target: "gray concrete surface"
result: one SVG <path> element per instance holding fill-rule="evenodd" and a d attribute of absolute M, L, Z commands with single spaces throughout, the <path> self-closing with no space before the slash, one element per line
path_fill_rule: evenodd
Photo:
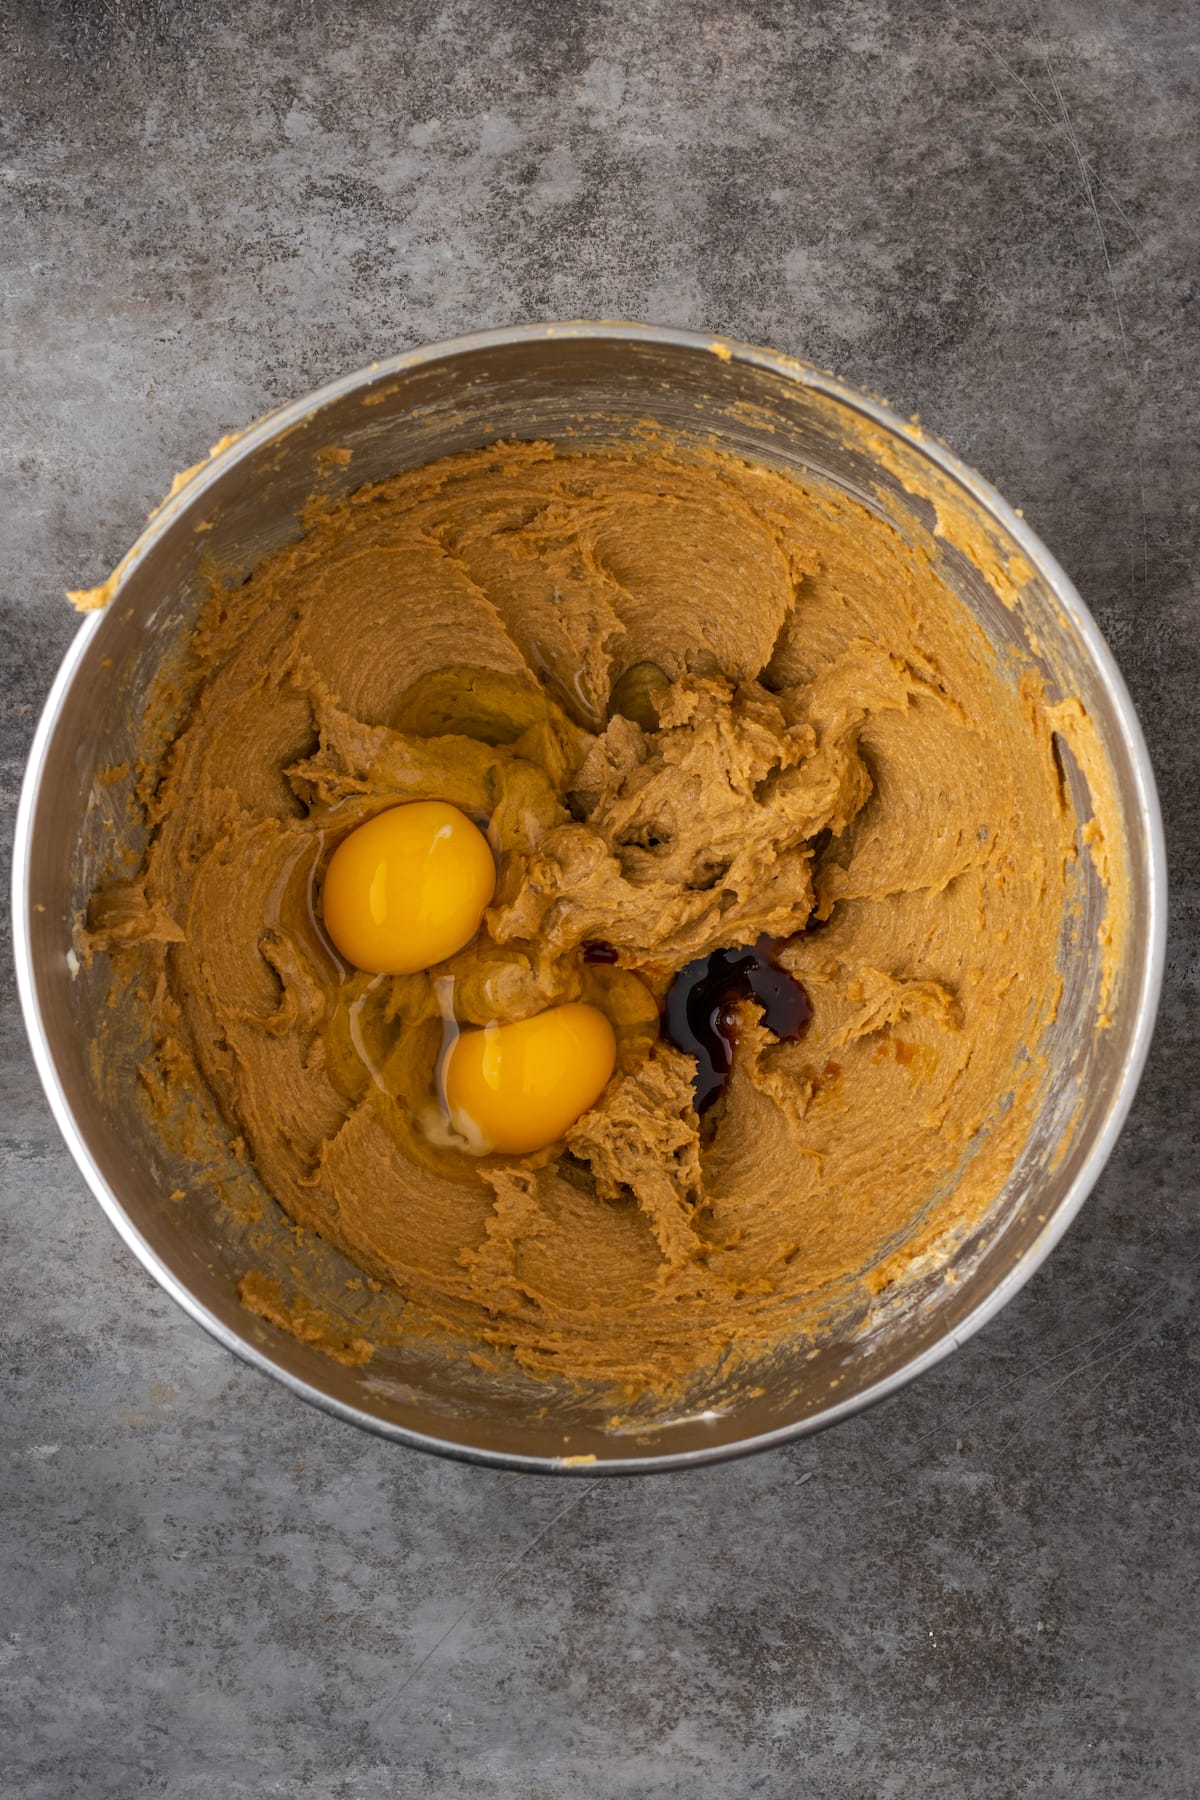
<path fill-rule="evenodd" d="M 175 470 L 258 411 L 379 354 L 491 322 L 592 313 L 701 325 L 805 353 L 919 413 L 1018 502 L 1075 575 L 1123 663 L 1157 759 L 1174 855 L 1173 937 L 1160 1031 L 1135 1112 L 1096 1195 L 1052 1262 L 999 1321 L 913 1390 L 822 1440 L 692 1478 L 570 1486 L 440 1464 L 355 1435 L 237 1365 L 150 1285 L 86 1194 L 42 1103 L 4 969 L 0 1358 L 0 1793 L 8 1800 L 145 1796 L 631 1800 L 635 1797 L 1184 1796 L 1200 1794 L 1197 1255 L 1198 909 L 1197 300 L 1197 15 L 1188 0 L 823 0 L 594 0 L 416 0 L 411 4 L 50 0 L 5 9 L 0 431 L 3 810 L 10 821 L 33 718 L 73 628 L 61 592 L 107 571 Z"/>

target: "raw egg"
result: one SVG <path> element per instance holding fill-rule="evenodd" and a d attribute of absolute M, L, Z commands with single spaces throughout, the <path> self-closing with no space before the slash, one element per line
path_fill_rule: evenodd
<path fill-rule="evenodd" d="M 526 1154 L 555 1142 L 599 1097 L 614 1070 L 617 1046 L 611 1023 L 596 1007 L 570 1002 L 525 1020 L 463 1031 L 452 1044 L 441 1069 L 443 1093 L 452 1124 L 474 1153 Z"/>
<path fill-rule="evenodd" d="M 337 847 L 327 867 L 321 904 L 325 926 L 338 952 L 355 967 L 372 973 L 403 974 L 424 970 L 454 954 L 474 937 L 495 888 L 495 864 L 486 839 L 473 822 L 449 803 L 431 800 L 408 803 L 380 813 L 351 832 Z"/>

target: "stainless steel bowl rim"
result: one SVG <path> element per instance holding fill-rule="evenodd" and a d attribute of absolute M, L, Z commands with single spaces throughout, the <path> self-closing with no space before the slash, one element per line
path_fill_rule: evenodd
<path fill-rule="evenodd" d="M 731 357 L 805 385 L 905 439 L 966 491 L 999 524 L 1048 583 L 1109 689 L 1132 766 L 1150 847 L 1145 897 L 1150 943 L 1140 994 L 1133 998 L 1136 1029 L 1106 1116 L 1069 1189 L 1028 1249 L 965 1320 L 887 1378 L 800 1421 L 732 1443 L 659 1455 L 571 1466 L 562 1459 L 472 1448 L 391 1423 L 322 1392 L 282 1366 L 215 1316 L 183 1285 L 144 1238 L 92 1158 L 61 1082 L 38 1005 L 31 952 L 28 908 L 33 815 L 43 764 L 76 670 L 104 614 L 85 617 L 61 664 L 34 734 L 16 816 L 13 875 L 14 953 L 21 1004 L 35 1063 L 56 1122 L 75 1161 L 100 1205 L 139 1261 L 180 1306 L 238 1358 L 283 1382 L 298 1396 L 343 1420 L 422 1450 L 492 1467 L 585 1477 L 656 1472 L 721 1461 L 776 1447 L 816 1432 L 890 1396 L 969 1339 L 1010 1301 L 1054 1248 L 1084 1203 L 1113 1150 L 1135 1095 L 1152 1037 L 1165 960 L 1167 880 L 1164 835 L 1151 761 L 1131 698 L 1102 634 L 1075 586 L 1046 546 L 994 487 L 935 438 L 914 428 L 883 403 L 803 360 L 708 333 L 635 323 L 581 320 L 490 329 L 404 352 L 329 382 L 308 395 L 265 415 L 217 451 L 156 511 L 121 564 L 111 606 L 126 578 L 179 513 L 230 467 L 324 405 L 417 366 L 493 346 L 570 337 L 651 343 Z"/>

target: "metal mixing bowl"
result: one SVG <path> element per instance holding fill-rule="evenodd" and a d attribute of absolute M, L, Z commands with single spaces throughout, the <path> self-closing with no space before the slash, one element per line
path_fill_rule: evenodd
<path fill-rule="evenodd" d="M 18 813 L 15 864 L 16 958 L 22 999 L 37 1065 L 62 1132 L 92 1190 L 130 1247 L 164 1288 L 227 1347 L 328 1411 L 399 1441 L 484 1462 L 539 1471 L 615 1472 L 680 1467 L 778 1444 L 848 1416 L 939 1361 L 1010 1300 L 1064 1232 L 1102 1169 L 1130 1105 L 1151 1035 L 1164 955 L 1165 869 L 1161 822 L 1149 760 L 1131 701 L 1104 641 L 1071 582 L 1034 534 L 986 482 L 881 404 L 809 366 L 777 354 L 670 329 L 583 323 L 492 331 L 381 361 L 271 415 L 214 454 L 157 512 L 122 566 L 110 604 L 84 620 L 51 691 L 37 731 Z M 1095 1029 L 1099 957 L 1090 952 L 1104 897 L 1093 874 L 1082 892 L 1081 948 L 1064 958 L 1065 987 L 1037 1121 L 1019 1162 L 984 1222 L 944 1265 L 917 1272 L 904 1291 L 818 1352 L 777 1355 L 758 1388 L 725 1410 L 700 1404 L 688 1417 L 607 1431 L 599 1408 L 443 1361 L 416 1343 L 349 1369 L 246 1312 L 234 1292 L 246 1255 L 230 1219 L 168 1155 L 133 1096 L 137 1070 L 129 1068 L 126 1100 L 103 1097 L 89 1061 L 105 999 L 104 959 L 83 970 L 71 949 L 73 925 L 115 837 L 133 830 L 101 772 L 130 758 L 155 674 L 180 650 L 202 596 L 204 558 L 236 576 L 300 533 L 299 514 L 317 482 L 334 495 L 439 456 L 506 437 L 547 438 L 578 446 L 608 442 L 648 418 L 679 438 L 711 442 L 761 462 L 818 473 L 873 506 L 896 504 L 928 542 L 934 507 L 909 497 L 910 486 L 967 512 L 978 533 L 972 558 L 940 544 L 943 572 L 1000 650 L 1015 648 L 1042 669 L 1051 693 L 1078 694 L 1101 736 L 1126 832 L 1131 918 L 1107 1030 Z M 1031 571 L 1017 608 L 1002 604 L 978 567 L 990 558 Z M 1082 818 L 1088 817 L 1087 785 L 1071 768 L 1070 787 Z M 348 465 L 317 454 L 331 445 L 353 451 Z"/>

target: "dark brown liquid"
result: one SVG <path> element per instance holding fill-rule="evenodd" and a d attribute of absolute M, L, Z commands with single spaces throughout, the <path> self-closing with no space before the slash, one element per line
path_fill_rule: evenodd
<path fill-rule="evenodd" d="M 763 1024 L 782 1043 L 803 1038 L 813 1013 L 805 986 L 771 960 L 782 941 L 763 936 L 753 946 L 721 951 L 686 965 L 675 977 L 665 999 L 665 1035 L 674 1046 L 697 1061 L 693 1100 L 698 1114 L 703 1114 L 722 1093 L 732 1069 L 736 1045 L 738 1002 L 751 997 L 761 1006 Z"/>

